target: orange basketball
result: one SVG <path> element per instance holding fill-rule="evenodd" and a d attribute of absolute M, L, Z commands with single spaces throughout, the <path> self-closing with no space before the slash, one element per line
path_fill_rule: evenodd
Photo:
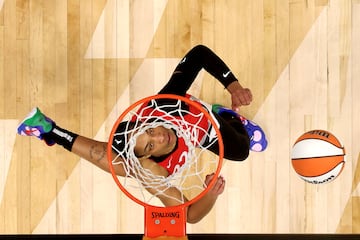
<path fill-rule="evenodd" d="M 300 177 L 307 182 L 315 184 L 327 183 L 335 179 L 340 174 L 344 167 L 345 163 L 345 148 L 333 134 L 324 130 L 313 130 L 305 133 L 296 140 L 292 149 L 291 159 L 293 168 Z"/>

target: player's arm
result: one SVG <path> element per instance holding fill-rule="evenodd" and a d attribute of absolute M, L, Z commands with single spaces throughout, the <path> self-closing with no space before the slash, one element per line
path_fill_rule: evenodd
<path fill-rule="evenodd" d="M 240 106 L 247 105 L 249 105 L 252 101 L 252 94 L 249 88 L 244 88 L 240 85 L 238 81 L 234 81 L 228 85 L 226 89 L 228 90 L 231 95 L 232 103 L 232 108 L 234 111 L 238 111 Z"/>
<path fill-rule="evenodd" d="M 216 181 L 212 188 L 201 198 L 197 201 L 191 205 L 190 205 L 188 209 L 187 220 L 190 223 L 195 223 L 199 222 L 202 218 L 208 214 L 214 205 L 219 195 L 223 193 L 225 186 L 225 181 L 223 177 L 219 176 L 216 180 Z M 211 174 L 206 176 L 205 183 L 206 185 L 210 183 L 214 176 L 214 174 Z"/>
<path fill-rule="evenodd" d="M 187 222 L 193 224 L 198 222 L 206 216 L 210 211 L 214 205 L 217 199 L 218 195 L 222 193 L 224 189 L 225 183 L 223 180 L 218 179 L 212 189 L 211 189 L 201 198 L 197 201 L 188 206 L 187 213 Z M 158 196 L 162 203 L 166 206 L 173 206 L 180 205 L 180 202 L 174 199 L 183 199 L 185 203 L 188 201 L 181 191 L 175 187 L 170 187 L 164 191 L 163 190 L 164 194 Z M 160 189 L 147 190 L 152 194 L 156 194 Z"/>
<path fill-rule="evenodd" d="M 152 182 L 148 184 L 150 185 L 157 186 L 153 188 L 146 188 L 149 193 L 158 197 L 165 206 L 173 206 L 180 205 L 182 200 L 188 201 L 187 200 L 178 188 L 169 186 L 163 186 L 160 182 L 158 186 L 156 183 L 156 179 Z M 143 168 L 150 170 L 153 175 L 158 176 L 167 177 L 168 173 L 166 169 L 162 167 L 152 160 L 147 158 L 141 158 L 140 161 Z M 161 192 L 161 194 L 157 193 Z M 149 178 L 148 181 L 150 181 Z"/>
<path fill-rule="evenodd" d="M 251 104 L 252 98 L 251 91 L 247 88 L 242 87 L 235 76 L 221 58 L 215 54 L 212 50 L 205 46 L 201 45 L 197 45 L 186 54 L 177 66 L 167 84 L 160 90 L 159 94 L 164 94 L 168 93 L 170 94 L 185 95 L 195 80 L 199 72 L 204 69 L 215 78 L 228 90 L 231 95 L 232 101 L 232 109 L 237 110 L 239 106 Z"/>
<path fill-rule="evenodd" d="M 229 68 L 212 50 L 207 47 L 203 45 L 197 45 L 190 50 L 183 58 L 177 66 L 174 71 L 170 79 L 166 85 L 161 89 L 159 93 L 164 94 L 168 93 L 172 94 L 183 95 L 188 91 L 192 84 L 195 80 L 199 72 L 204 69 L 210 74 L 216 78 L 226 89 L 231 82 L 238 81 Z"/>
<path fill-rule="evenodd" d="M 105 171 L 110 172 L 109 164 L 107 157 L 107 148 L 108 142 L 102 142 L 81 136 L 78 136 L 75 141 L 72 147 L 71 151 L 79 156 L 84 159 L 95 165 Z M 115 173 L 119 176 L 125 176 L 125 172 L 121 164 L 113 165 Z M 115 154 L 114 155 L 115 158 Z"/>
<path fill-rule="evenodd" d="M 216 201 L 218 196 L 224 191 L 225 183 L 224 177 L 219 176 L 216 181 L 212 188 L 200 199 L 194 203 L 189 206 L 187 210 L 187 222 L 192 223 L 197 223 L 210 212 Z M 152 194 L 155 195 L 160 191 L 164 193 L 157 196 L 165 206 L 175 206 L 180 204 L 179 200 L 188 201 L 181 191 L 175 187 L 169 187 L 165 189 L 163 188 L 146 189 Z M 154 174 L 162 176 L 167 177 L 167 171 L 163 168 L 151 160 L 147 160 L 142 164 Z M 214 173 L 206 176 L 205 185 L 208 185 L 214 177 Z"/>

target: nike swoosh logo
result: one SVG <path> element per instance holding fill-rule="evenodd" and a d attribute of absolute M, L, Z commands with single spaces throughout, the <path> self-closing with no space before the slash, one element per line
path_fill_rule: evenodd
<path fill-rule="evenodd" d="M 185 57 L 181 60 L 180 64 L 184 63 L 186 61 L 186 57 Z"/>
<path fill-rule="evenodd" d="M 223 77 L 225 78 L 229 76 L 228 75 L 232 72 L 230 71 L 226 72 L 228 73 L 223 73 Z"/>
<path fill-rule="evenodd" d="M 114 140 L 116 143 L 118 145 L 122 143 L 122 140 L 120 140 L 114 139 Z"/>

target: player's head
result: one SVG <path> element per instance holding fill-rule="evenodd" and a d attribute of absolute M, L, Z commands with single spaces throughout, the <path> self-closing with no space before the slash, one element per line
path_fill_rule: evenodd
<path fill-rule="evenodd" d="M 134 150 L 135 154 L 140 157 L 142 156 L 151 157 L 160 157 L 168 154 L 172 152 L 175 147 L 177 142 L 177 138 L 175 132 L 171 129 L 166 128 L 162 126 L 158 126 L 154 128 L 149 128 L 143 133 L 137 136 L 136 140 L 136 144 Z"/>
<path fill-rule="evenodd" d="M 147 128 L 143 133 L 137 134 L 136 125 L 134 122 L 128 121 L 124 121 L 118 125 L 114 139 L 113 145 L 118 152 L 123 152 L 125 147 L 128 146 L 128 142 L 133 138 L 135 138 L 131 140 L 135 140 L 134 152 L 137 157 L 145 157 L 149 158 L 154 156 L 155 158 L 167 155 L 172 152 L 175 148 L 177 143 L 177 137 L 174 130 L 160 126 L 155 127 L 151 128 Z"/>

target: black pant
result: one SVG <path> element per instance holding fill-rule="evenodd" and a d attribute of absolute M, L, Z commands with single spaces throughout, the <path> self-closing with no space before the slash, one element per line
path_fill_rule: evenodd
<path fill-rule="evenodd" d="M 221 116 L 215 113 L 214 114 L 220 124 L 220 128 L 219 129 L 222 137 L 224 149 L 224 158 L 231 160 L 240 161 L 244 160 L 248 157 L 249 153 L 249 149 L 250 141 L 247 133 L 243 125 L 240 120 L 229 115 Z M 208 149 L 213 153 L 218 154 L 219 150 L 218 141 L 213 145 Z"/>

